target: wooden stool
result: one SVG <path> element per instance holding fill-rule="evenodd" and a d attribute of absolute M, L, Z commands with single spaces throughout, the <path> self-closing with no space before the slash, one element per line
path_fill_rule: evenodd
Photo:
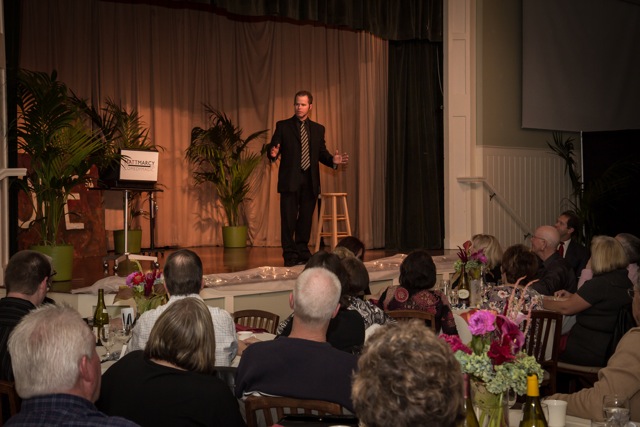
<path fill-rule="evenodd" d="M 321 201 L 321 205 L 316 237 L 315 252 L 319 251 L 320 242 L 322 237 L 331 237 L 331 249 L 335 248 L 338 242 L 338 237 L 342 237 L 351 236 L 351 230 L 348 212 L 347 201 L 347 193 L 320 193 Z M 331 221 L 331 229 L 327 232 L 323 231 L 323 226 L 325 221 Z M 345 221 L 346 231 L 338 231 L 338 221 Z M 343 209 L 342 213 L 338 214 L 338 199 L 342 200 Z M 326 215 L 327 205 L 331 203 L 331 213 Z"/>

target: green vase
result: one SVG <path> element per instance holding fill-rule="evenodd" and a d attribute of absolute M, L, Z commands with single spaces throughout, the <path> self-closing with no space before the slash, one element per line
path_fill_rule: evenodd
<path fill-rule="evenodd" d="M 72 280 L 74 249 L 73 245 L 57 245 L 53 246 L 43 245 L 34 245 L 29 248 L 49 256 L 52 258 L 52 265 L 56 273 L 51 280 L 58 282 L 68 281 Z"/>
<path fill-rule="evenodd" d="M 475 408 L 480 427 L 509 427 L 508 421 L 509 415 L 509 408 L 508 393 L 506 392 L 496 394 L 489 392 L 483 382 L 472 380 L 471 383 L 473 404 Z"/>
<path fill-rule="evenodd" d="M 229 248 L 245 248 L 247 239 L 247 225 L 241 226 L 226 226 L 222 228 L 223 234 L 223 241 L 224 247 Z"/>

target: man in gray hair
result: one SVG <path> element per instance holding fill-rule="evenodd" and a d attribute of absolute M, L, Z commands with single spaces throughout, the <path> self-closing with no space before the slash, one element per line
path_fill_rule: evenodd
<path fill-rule="evenodd" d="M 326 334 L 330 321 L 338 312 L 341 287 L 338 277 L 325 268 L 310 268 L 303 271 L 296 281 L 293 292 L 290 296 L 290 304 L 294 312 L 292 330 L 288 337 L 282 336 L 275 340 L 256 343 L 252 344 L 243 352 L 236 376 L 236 396 L 241 397 L 257 393 L 306 399 L 324 400 L 338 403 L 349 410 L 354 411 L 350 396 L 351 388 L 351 377 L 356 368 L 357 360 L 356 356 L 332 347 L 326 340 Z"/>
<path fill-rule="evenodd" d="M 100 360 L 95 347 L 95 337 L 77 311 L 67 306 L 56 306 L 47 304 L 27 314 L 10 335 L 8 346 L 12 358 L 16 391 L 23 400 L 20 412 L 8 420 L 6 426 L 113 426 L 117 427 L 136 426 L 136 424 L 123 418 L 108 416 L 98 411 L 94 404 L 99 395 L 101 380 Z"/>

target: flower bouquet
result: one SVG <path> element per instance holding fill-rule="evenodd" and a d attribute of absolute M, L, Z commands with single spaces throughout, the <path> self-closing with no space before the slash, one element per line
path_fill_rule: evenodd
<path fill-rule="evenodd" d="M 118 292 L 114 298 L 114 302 L 120 300 L 132 299 L 135 301 L 137 316 L 138 317 L 147 310 L 156 308 L 161 305 L 167 302 L 168 298 L 164 286 L 164 280 L 160 271 L 157 269 L 146 273 L 140 271 L 136 271 L 128 275 L 126 279 L 126 286 L 121 286 Z"/>
<path fill-rule="evenodd" d="M 455 261 L 454 266 L 455 272 L 460 273 L 464 268 L 464 272 L 470 274 L 473 279 L 479 279 L 481 274 L 487 263 L 487 259 L 483 249 L 471 252 L 472 242 L 467 240 L 463 245 L 463 247 L 458 246 L 459 250 L 457 254 L 459 259 Z"/>
<path fill-rule="evenodd" d="M 469 319 L 469 329 L 473 337 L 467 347 L 458 336 L 440 335 L 448 342 L 460 364 L 462 372 L 470 375 L 474 389 L 474 403 L 479 411 L 479 421 L 481 426 L 504 426 L 508 413 L 507 403 L 509 390 L 513 390 L 520 395 L 526 394 L 527 375 L 534 373 L 541 379 L 544 372 L 535 358 L 522 351 L 526 332 L 521 331 L 518 325 L 527 318 L 523 314 L 514 319 L 486 310 L 477 310 Z"/>

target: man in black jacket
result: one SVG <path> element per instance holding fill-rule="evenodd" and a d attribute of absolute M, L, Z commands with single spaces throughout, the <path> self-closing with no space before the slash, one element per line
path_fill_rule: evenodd
<path fill-rule="evenodd" d="M 589 258 L 589 251 L 575 239 L 580 227 L 580 220 L 574 211 L 564 211 L 559 216 L 554 226 L 558 230 L 560 237 L 560 242 L 558 247 L 558 251 L 563 258 L 569 263 L 574 271 L 575 275 L 579 278 L 582 271 L 585 268 Z"/>
<path fill-rule="evenodd" d="M 277 122 L 275 131 L 267 150 L 267 156 L 273 162 L 281 155 L 277 189 L 280 194 L 281 241 L 285 266 L 304 264 L 310 256 L 308 245 L 311 231 L 312 219 L 320 189 L 319 162 L 336 170 L 339 164 L 347 164 L 349 156 L 345 153 L 341 155 L 337 149 L 333 156 L 326 148 L 324 126 L 310 120 L 309 116 L 313 106 L 313 97 L 309 91 L 300 91 L 295 94 L 294 103 L 295 113 L 293 117 Z"/>

